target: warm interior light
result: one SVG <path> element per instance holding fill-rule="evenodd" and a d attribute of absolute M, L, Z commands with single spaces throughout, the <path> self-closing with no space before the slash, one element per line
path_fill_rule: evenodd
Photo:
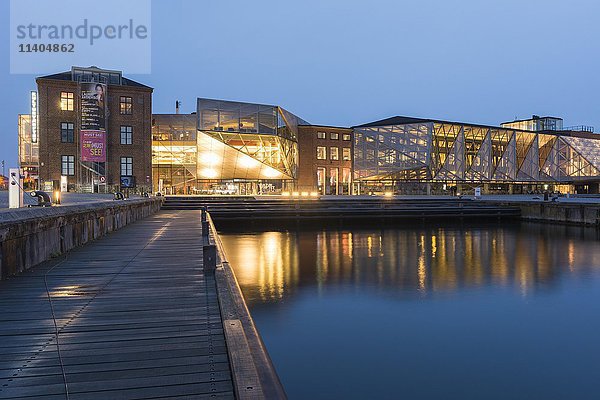
<path fill-rule="evenodd" d="M 238 161 L 241 167 L 248 168 L 254 168 L 258 166 L 259 162 L 249 156 L 241 156 L 239 157 Z"/>
<path fill-rule="evenodd" d="M 301 192 L 301 196 L 306 197 L 310 196 L 309 195 L 309 192 Z"/>
<path fill-rule="evenodd" d="M 282 192 L 281 195 L 283 196 L 287 196 L 285 197 L 290 196 L 290 192 Z"/>
<path fill-rule="evenodd" d="M 298 192 L 294 192 L 293 191 L 292 196 L 297 197 L 301 194 Z"/>
<path fill-rule="evenodd" d="M 393 193 L 391 192 L 385 192 L 384 195 L 386 197 L 392 197 L 393 195 Z"/>
<path fill-rule="evenodd" d="M 310 196 L 311 195 L 313 197 L 318 197 L 319 195 L 319 193 L 317 192 L 311 192 Z"/>
<path fill-rule="evenodd" d="M 55 191 L 54 194 L 54 198 L 55 204 L 60 204 L 60 191 Z"/>
<path fill-rule="evenodd" d="M 205 164 L 211 166 L 216 164 L 220 162 L 220 158 L 217 154 L 210 152 L 205 152 L 200 155 L 199 159 L 202 164 Z"/>
<path fill-rule="evenodd" d="M 201 170 L 201 175 L 202 177 L 211 179 L 212 178 L 216 178 L 218 174 L 216 170 L 208 168 Z"/>
<path fill-rule="evenodd" d="M 271 168 L 263 168 L 262 173 L 262 175 L 268 178 L 272 178 L 278 176 L 279 174 L 279 172 Z"/>

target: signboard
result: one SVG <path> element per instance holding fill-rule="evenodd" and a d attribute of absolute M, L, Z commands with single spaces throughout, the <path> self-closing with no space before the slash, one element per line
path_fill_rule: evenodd
<path fill-rule="evenodd" d="M 38 128 L 37 124 L 38 120 L 38 110 L 37 91 L 31 91 L 30 104 L 31 128 L 31 143 L 37 143 L 38 137 Z"/>
<path fill-rule="evenodd" d="M 81 161 L 88 162 L 106 162 L 106 132 L 102 131 L 98 131 L 82 130 L 80 133 Z"/>
<path fill-rule="evenodd" d="M 480 198 L 481 196 L 481 187 L 476 187 L 475 190 L 475 196 L 476 198 Z"/>
<path fill-rule="evenodd" d="M 122 188 L 134 188 L 135 186 L 135 180 L 134 176 L 121 176 L 120 179 L 120 184 Z"/>
<path fill-rule="evenodd" d="M 106 162 L 106 127 L 107 105 L 106 99 L 107 91 L 107 84 L 95 83 L 80 83 L 80 120 L 81 132 L 80 130 L 81 161 L 86 162 Z"/>
<path fill-rule="evenodd" d="M 106 103 L 107 85 L 99 83 L 81 83 L 80 87 L 81 103 L 80 107 L 81 111 L 81 130 L 106 130 Z"/>

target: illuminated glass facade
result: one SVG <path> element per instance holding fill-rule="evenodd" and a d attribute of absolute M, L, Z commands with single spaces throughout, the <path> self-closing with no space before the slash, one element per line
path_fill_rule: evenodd
<path fill-rule="evenodd" d="M 505 122 L 501 124 L 501 127 L 511 129 L 525 130 L 532 131 L 558 131 L 563 130 L 563 121 L 561 118 L 545 116 L 546 117 L 542 117 L 534 115 L 529 119 L 516 120 L 509 122 Z"/>
<path fill-rule="evenodd" d="M 307 123 L 281 107 L 257 104 L 207 99 L 197 99 L 197 114 L 187 115 L 153 115 L 153 171 L 154 187 L 165 194 L 275 194 L 294 189 L 298 165 L 298 125 Z"/>
<path fill-rule="evenodd" d="M 26 189 L 37 189 L 39 184 L 39 143 L 32 127 L 32 118 L 30 114 L 19 114 L 18 119 L 19 165 L 23 170 L 25 178 L 24 179 L 24 184 Z"/>
<path fill-rule="evenodd" d="M 576 185 L 581 182 L 596 182 L 600 180 L 600 141 L 591 134 L 579 134 L 575 132 L 537 132 L 404 117 L 398 117 L 354 128 L 354 180 L 364 188 L 384 185 L 395 191 L 402 182 L 452 184 L 471 184 L 475 186 L 493 184 L 524 185 L 532 190 L 537 184 L 566 185 Z"/>

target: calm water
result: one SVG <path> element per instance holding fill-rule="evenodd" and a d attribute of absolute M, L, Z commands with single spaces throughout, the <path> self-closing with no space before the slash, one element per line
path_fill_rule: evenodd
<path fill-rule="evenodd" d="M 600 379 L 600 256 L 599 237 L 594 230 L 530 224 L 509 225 L 451 226 L 419 226 L 403 229 L 366 229 L 261 232 L 251 233 L 223 232 L 222 239 L 254 318 L 290 399 L 599 399 L 597 384 Z"/>

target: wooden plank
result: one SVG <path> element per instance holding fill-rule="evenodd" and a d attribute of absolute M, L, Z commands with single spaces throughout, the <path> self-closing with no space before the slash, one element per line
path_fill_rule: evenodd
<path fill-rule="evenodd" d="M 200 213 L 193 211 L 179 212 L 162 212 L 73 251 L 68 256 L 35 268 L 14 279 L 0 283 L 0 353 L 0 398 L 39 398 L 43 400 L 64 399 L 64 387 L 54 332 L 54 323 L 44 284 L 46 274 L 59 330 L 60 348 L 70 393 L 76 399 L 207 398 L 234 398 L 233 383 L 214 277 L 205 277 L 202 266 Z"/>

